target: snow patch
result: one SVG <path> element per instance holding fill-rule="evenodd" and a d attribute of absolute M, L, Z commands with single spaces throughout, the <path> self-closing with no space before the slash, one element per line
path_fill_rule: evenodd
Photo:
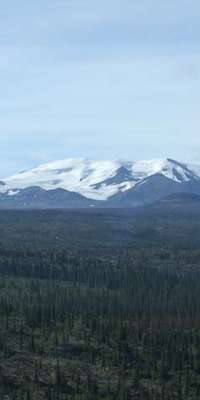
<path fill-rule="evenodd" d="M 6 193 L 10 196 L 16 195 L 22 189 L 36 186 L 46 190 L 64 189 L 65 190 L 78 193 L 88 198 L 96 200 L 105 200 L 121 191 L 123 192 L 133 188 L 136 184 L 141 183 L 150 176 L 158 173 L 178 183 L 186 182 L 192 179 L 200 179 L 200 166 L 183 164 L 171 159 L 161 160 L 137 161 L 134 162 L 90 160 L 81 158 L 77 159 L 69 159 L 43 164 L 36 168 L 16 174 L 2 181 L 6 184 L 0 187 L 0 193 Z M 122 168 L 127 173 L 121 174 Z"/>

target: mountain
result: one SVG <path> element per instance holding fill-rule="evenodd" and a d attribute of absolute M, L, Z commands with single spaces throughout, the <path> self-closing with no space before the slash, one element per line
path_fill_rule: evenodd
<path fill-rule="evenodd" d="M 170 218 L 172 222 L 182 222 L 186 220 L 191 222 L 191 219 L 195 216 L 196 223 L 199 219 L 200 211 L 200 195 L 192 193 L 180 192 L 178 193 L 174 193 L 153 203 L 149 204 L 142 208 L 142 207 L 137 208 L 144 216 L 146 215 L 150 216 L 150 215 L 154 218 L 155 216 L 165 218 L 169 221 Z"/>
<path fill-rule="evenodd" d="M 86 198 L 77 193 L 66 191 L 68 190 L 60 189 L 50 190 L 48 191 L 36 186 L 32 186 L 16 191 L 14 195 L 6 193 L 0 195 L 0 208 L 35 208 L 39 209 L 56 208 L 74 208 L 85 208 L 96 205 L 95 201 Z"/>
<path fill-rule="evenodd" d="M 200 195 L 200 166 L 181 163 L 171 159 L 129 162 L 117 161 L 96 161 L 85 159 L 68 159 L 41 165 L 39 167 L 26 171 L 21 172 L 10 177 L 0 180 L 0 208 L 71 208 L 94 207 L 133 207 L 153 203 L 176 193 L 188 193 Z"/>
<path fill-rule="evenodd" d="M 200 195 L 195 194 L 193 193 L 189 193 L 182 192 L 178 193 L 173 193 L 173 194 L 168 196 L 168 197 L 161 200 L 159 201 L 166 204 L 173 204 L 177 203 L 186 204 L 191 204 L 191 203 L 195 204 L 199 204 L 200 202 Z"/>

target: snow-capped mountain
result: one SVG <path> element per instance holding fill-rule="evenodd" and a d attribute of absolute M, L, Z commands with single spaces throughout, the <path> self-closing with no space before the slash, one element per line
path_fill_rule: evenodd
<path fill-rule="evenodd" d="M 200 166 L 180 163 L 172 159 L 128 162 L 118 161 L 96 161 L 85 159 L 67 159 L 65 160 L 40 165 L 39 167 L 26 171 L 24 171 L 0 181 L 0 207 L 6 204 L 10 207 L 50 207 L 113 206 L 133 206 L 154 201 L 174 192 L 190 192 L 200 194 Z"/>

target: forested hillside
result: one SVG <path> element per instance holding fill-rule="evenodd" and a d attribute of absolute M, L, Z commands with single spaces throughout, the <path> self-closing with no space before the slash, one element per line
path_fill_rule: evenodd
<path fill-rule="evenodd" d="M 173 210 L 167 207 L 169 214 L 155 213 L 152 209 L 135 216 L 126 211 L 78 213 L 57 211 L 53 212 L 8 212 L 0 214 L 0 376 L 0 398 L 6 400 L 169 400 L 196 400 L 200 398 L 200 251 L 198 247 L 198 216 L 193 211 L 188 218 L 180 211 L 175 221 Z"/>

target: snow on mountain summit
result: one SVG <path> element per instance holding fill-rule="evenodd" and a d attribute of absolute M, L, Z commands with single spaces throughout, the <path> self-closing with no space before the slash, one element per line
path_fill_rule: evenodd
<path fill-rule="evenodd" d="M 88 198 L 99 200 L 106 200 L 120 191 L 125 191 L 132 188 L 150 176 L 157 174 L 163 175 L 169 179 L 179 183 L 186 182 L 192 179 L 200 179 L 200 167 L 196 166 L 192 166 L 169 159 L 163 160 L 137 161 L 133 162 L 113 161 L 95 161 L 81 158 L 79 159 L 69 159 L 43 164 L 36 168 L 22 172 L 2 180 L 5 184 L 0 187 L 0 192 L 12 195 L 18 191 L 30 187 L 39 187 L 45 190 L 63 189 L 69 191 L 78 193 Z"/>

